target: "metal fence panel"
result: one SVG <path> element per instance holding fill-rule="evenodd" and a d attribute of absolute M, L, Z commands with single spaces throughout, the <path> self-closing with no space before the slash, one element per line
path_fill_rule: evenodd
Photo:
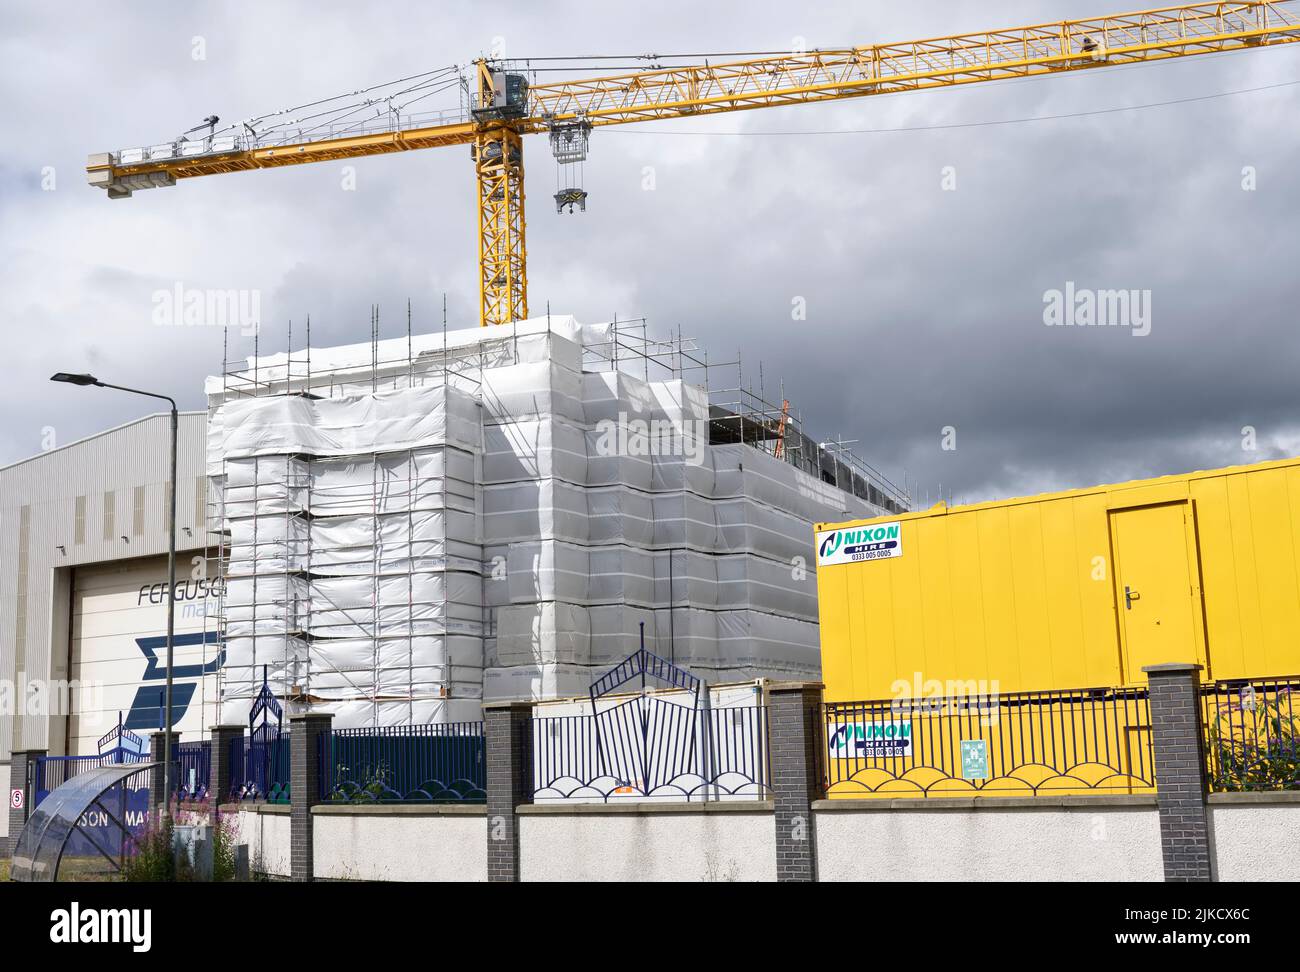
<path fill-rule="evenodd" d="M 1300 675 L 1268 679 L 1242 679 L 1213 682 L 1201 686 L 1202 724 L 1209 788 L 1213 791 L 1287 790 L 1300 788 Z"/>
<path fill-rule="evenodd" d="M 239 736 L 230 741 L 230 758 L 232 789 L 231 797 L 237 800 L 264 800 L 274 803 L 288 803 L 290 799 L 290 733 L 272 730 L 264 734 Z"/>
<path fill-rule="evenodd" d="M 583 802 L 605 802 L 621 798 L 687 800 L 761 799 L 770 796 L 766 706 L 754 705 L 710 709 L 684 705 L 654 696 L 638 696 L 596 713 L 533 718 L 530 785 L 534 801 L 569 800 Z"/>
<path fill-rule="evenodd" d="M 977 794 L 1005 796 L 1105 792 L 1141 793 L 1154 792 L 1154 764 L 1147 690 L 1098 688 L 1073 690 L 833 703 L 824 705 L 823 771 L 829 797 L 959 796 Z"/>
<path fill-rule="evenodd" d="M 101 767 L 125 763 L 147 762 L 150 757 L 146 754 L 138 754 L 115 752 L 97 756 L 38 756 L 33 762 L 32 789 L 40 798 L 64 782 L 87 771 Z"/>
<path fill-rule="evenodd" d="M 321 738 L 321 799 L 333 802 L 486 802 L 486 758 L 483 722 L 451 723 L 337 730 Z"/>
<path fill-rule="evenodd" d="M 177 769 L 175 797 L 185 801 L 203 801 L 208 795 L 211 760 L 211 740 L 188 743 L 177 743 L 173 745 L 173 761 Z"/>

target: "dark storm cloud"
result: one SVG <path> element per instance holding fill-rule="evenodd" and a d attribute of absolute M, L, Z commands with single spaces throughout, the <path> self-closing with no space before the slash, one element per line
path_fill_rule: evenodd
<path fill-rule="evenodd" d="M 587 215 L 555 216 L 548 197 L 555 172 L 543 139 L 529 140 L 531 305 L 592 320 L 643 315 L 662 333 L 680 327 L 721 359 L 742 348 L 749 377 L 763 359 L 770 394 L 778 378 L 813 433 L 859 439 L 858 450 L 883 470 L 970 499 L 1235 463 L 1299 451 L 1294 216 L 1300 196 L 1300 138 L 1291 124 L 1300 96 L 1294 85 L 1147 110 L 1021 124 L 873 134 L 762 136 L 756 132 L 910 128 L 1080 112 L 1196 97 L 1300 79 L 1300 50 L 1284 49 L 1139 67 L 595 133 L 585 178 L 592 199 Z M 787 4 L 629 5 L 615 18 L 607 5 L 386 6 L 363 14 L 348 4 L 134 4 L 78 33 L 61 7 L 18 10 L 1 48 L 9 137 L 0 151 L 1 282 L 7 350 L 0 392 L 0 463 L 36 452 L 48 426 L 62 443 L 140 413 L 135 402 L 45 383 L 49 371 L 94 367 L 122 382 L 161 388 L 200 408 L 202 377 L 220 366 L 220 332 L 151 325 L 151 294 L 174 285 L 259 290 L 267 345 L 277 350 L 310 312 L 315 344 L 365 339 L 369 305 L 381 304 L 384 334 L 403 333 L 409 296 L 418 330 L 440 327 L 444 292 L 452 328 L 475 322 L 472 173 L 461 149 L 358 161 L 356 191 L 343 191 L 336 165 L 198 180 L 112 204 L 82 184 L 85 154 L 170 137 L 212 111 L 230 120 L 472 57 L 502 38 L 509 54 L 778 49 L 801 37 L 814 46 L 896 39 L 1111 12 L 1124 0 L 1057 3 L 824 4 L 797 11 Z M 1151 334 L 1135 338 L 1127 328 L 1046 328 L 1043 294 L 1070 281 L 1082 288 L 1151 291 Z M 1255 428 L 1259 449 L 1242 450 L 1242 427 Z M 956 427 L 956 451 L 939 448 L 946 426 Z M 231 355 L 251 353 L 251 340 L 233 335 Z M 1255 168 L 1257 190 L 1242 191 L 1244 166 Z M 794 299 L 807 302 L 807 321 L 790 319 Z M 40 188 L 46 166 L 58 176 L 55 192 Z M 206 42 L 206 61 L 192 60 L 193 38 Z"/>

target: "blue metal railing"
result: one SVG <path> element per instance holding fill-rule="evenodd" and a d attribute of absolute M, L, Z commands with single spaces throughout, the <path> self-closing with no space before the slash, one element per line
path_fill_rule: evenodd
<path fill-rule="evenodd" d="M 89 770 L 109 765 L 146 762 L 150 759 L 144 739 L 124 726 L 123 714 L 119 711 L 117 723 L 96 743 L 99 755 L 77 756 L 38 756 L 29 770 L 34 805 L 38 805 L 49 792 L 68 780 Z"/>
<path fill-rule="evenodd" d="M 138 754 L 122 751 L 116 751 L 97 756 L 45 756 L 36 758 L 33 768 L 32 786 L 37 803 L 50 791 L 70 779 L 92 769 L 116 764 L 148 762 L 148 754 Z"/>
<path fill-rule="evenodd" d="M 766 706 L 755 705 L 710 709 L 688 706 L 652 696 L 639 696 L 592 715 L 588 714 L 534 718 L 531 723 L 531 771 L 527 781 L 535 801 L 565 800 L 606 801 L 621 798 L 661 798 L 692 801 L 770 797 L 770 782 Z"/>
<path fill-rule="evenodd" d="M 486 758 L 483 722 L 448 723 L 337 730 L 320 738 L 320 798 L 332 802 L 484 802 L 486 798 Z"/>
<path fill-rule="evenodd" d="M 230 741 L 231 797 L 236 800 L 264 800 L 274 803 L 288 803 L 290 799 L 290 733 L 272 731 L 265 734 L 240 736 Z"/>
<path fill-rule="evenodd" d="M 184 801 L 203 801 L 208 795 L 211 760 L 211 741 L 204 741 L 173 744 L 173 763 L 176 773 L 174 797 Z"/>

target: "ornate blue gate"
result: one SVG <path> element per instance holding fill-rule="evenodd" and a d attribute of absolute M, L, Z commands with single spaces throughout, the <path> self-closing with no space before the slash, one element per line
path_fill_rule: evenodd
<path fill-rule="evenodd" d="M 232 740 L 232 795 L 237 799 L 264 799 L 274 802 L 289 802 L 289 772 L 288 733 L 283 730 L 283 708 L 269 686 L 266 666 L 264 666 L 263 684 L 250 710 L 248 736 Z"/>

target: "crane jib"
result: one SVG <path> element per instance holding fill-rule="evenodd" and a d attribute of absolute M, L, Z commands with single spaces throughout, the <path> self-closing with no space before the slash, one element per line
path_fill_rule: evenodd
<path fill-rule="evenodd" d="M 115 199 L 129 198 L 136 190 L 172 186 L 180 179 L 457 145 L 471 146 L 479 192 L 480 323 L 504 324 L 527 316 L 523 135 L 547 132 L 558 168 L 572 174 L 587 157 L 587 136 L 592 128 L 944 87 L 1264 47 L 1300 41 L 1300 0 L 1244 0 L 1238 3 L 1205 3 L 863 47 L 799 51 L 740 60 L 684 64 L 596 77 L 573 76 L 555 83 L 529 83 L 527 71 L 484 60 L 476 61 L 474 83 L 454 67 L 364 90 L 368 97 L 334 108 L 317 108 L 342 100 L 344 96 L 308 105 L 300 118 L 280 112 L 218 130 L 215 114 L 175 139 L 88 157 L 87 180 Z M 414 114 L 400 96 L 415 102 L 440 89 L 473 92 L 472 106 Z M 567 180 L 556 193 L 557 209 L 586 208 L 587 192 Z"/>

